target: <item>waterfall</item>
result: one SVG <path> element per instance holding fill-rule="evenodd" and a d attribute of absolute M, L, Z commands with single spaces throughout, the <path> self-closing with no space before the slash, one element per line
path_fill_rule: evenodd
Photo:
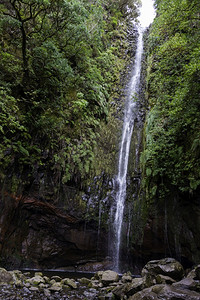
<path fill-rule="evenodd" d="M 114 247 L 114 259 L 115 267 L 116 271 L 119 271 L 120 250 L 121 238 L 122 227 L 123 223 L 124 209 L 126 197 L 126 191 L 127 181 L 126 183 L 129 156 L 131 140 L 134 127 L 138 117 L 139 112 L 138 103 L 138 92 L 140 80 L 141 67 L 141 63 L 143 50 L 143 33 L 145 28 L 149 26 L 152 21 L 154 16 L 153 1 L 151 0 L 142 0 L 142 5 L 140 8 L 139 24 L 135 26 L 137 26 L 138 34 L 138 38 L 134 66 L 132 71 L 131 78 L 128 84 L 127 89 L 127 94 L 125 108 L 121 142 L 120 147 L 118 165 L 118 172 L 115 183 L 116 189 L 116 193 L 115 200 L 116 208 L 114 220 L 114 234 L 115 238 Z"/>

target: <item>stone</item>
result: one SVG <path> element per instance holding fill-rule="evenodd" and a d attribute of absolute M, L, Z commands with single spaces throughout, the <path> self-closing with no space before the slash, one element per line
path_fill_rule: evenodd
<path fill-rule="evenodd" d="M 44 289 L 44 295 L 48 298 L 52 297 L 51 296 L 51 293 L 49 289 Z"/>
<path fill-rule="evenodd" d="M 191 300 L 200 300 L 200 293 L 195 292 L 193 291 L 181 289 L 176 288 L 173 286 L 165 285 L 161 292 L 160 291 L 159 296 L 162 300 L 162 296 L 164 299 L 175 300 L 173 299 Z"/>
<path fill-rule="evenodd" d="M 126 291 L 126 284 L 125 284 L 118 286 L 113 289 L 112 292 L 116 298 L 117 299 L 123 299 L 125 295 Z"/>
<path fill-rule="evenodd" d="M 70 286 L 71 288 L 76 289 L 77 289 L 78 286 L 77 285 L 76 281 L 73 279 L 65 278 L 61 280 L 61 284 Z"/>
<path fill-rule="evenodd" d="M 16 279 L 15 282 L 15 286 L 19 288 L 21 288 L 25 285 L 23 283 L 20 279 Z"/>
<path fill-rule="evenodd" d="M 115 297 L 112 292 L 109 293 L 105 295 L 105 300 L 114 300 L 115 298 Z"/>
<path fill-rule="evenodd" d="M 89 288 L 98 288 L 100 283 L 98 282 L 100 281 L 95 280 L 91 280 L 89 284 L 88 285 Z"/>
<path fill-rule="evenodd" d="M 198 280 L 194 280 L 193 278 L 187 277 L 185 278 L 180 281 L 173 284 L 174 287 L 184 289 L 194 290 L 195 291 L 200 292 L 200 281 Z"/>
<path fill-rule="evenodd" d="M 156 284 L 156 275 L 149 273 L 147 273 L 143 278 L 145 288 L 146 287 L 151 287 L 151 286 Z"/>
<path fill-rule="evenodd" d="M 132 280 L 132 276 L 130 275 L 123 275 L 121 279 L 122 283 L 131 282 Z"/>
<path fill-rule="evenodd" d="M 101 280 L 104 285 L 109 285 L 111 283 L 119 281 L 119 277 L 118 273 L 115 272 L 110 270 L 106 270 L 108 271 L 104 271 L 102 275 L 102 279 Z"/>
<path fill-rule="evenodd" d="M 84 291 L 83 295 L 87 298 L 84 299 L 88 299 L 92 300 L 96 299 L 96 294 L 97 294 L 96 290 L 92 289 L 88 290 L 90 291 Z"/>
<path fill-rule="evenodd" d="M 188 290 L 180 289 L 173 287 L 175 286 L 160 284 L 162 285 L 156 285 L 149 288 L 147 288 L 137 293 L 129 298 L 129 300 L 178 300 L 200 300 L 200 294 L 196 292 Z"/>
<path fill-rule="evenodd" d="M 188 273 L 187 277 L 191 278 L 195 280 L 200 280 L 200 265 L 197 265 L 192 271 Z"/>
<path fill-rule="evenodd" d="M 35 272 L 34 276 L 39 276 L 43 277 L 43 273 L 41 272 Z"/>
<path fill-rule="evenodd" d="M 33 285 L 39 285 L 41 283 L 45 283 L 45 282 L 44 278 L 40 275 L 37 275 L 29 279 L 27 279 L 27 283 L 28 282 Z"/>
<path fill-rule="evenodd" d="M 88 285 L 89 284 L 91 280 L 85 277 L 78 279 L 78 282 L 84 285 Z"/>
<path fill-rule="evenodd" d="M 62 289 L 62 284 L 60 282 L 57 282 L 53 283 L 53 285 L 49 287 L 49 290 L 55 292 L 60 292 Z"/>
<path fill-rule="evenodd" d="M 40 283 L 39 286 L 40 289 L 43 289 L 48 287 L 48 284 Z"/>
<path fill-rule="evenodd" d="M 27 288 L 31 287 L 31 284 L 28 282 L 27 282 L 23 285 Z"/>
<path fill-rule="evenodd" d="M 129 282 L 126 286 L 126 295 L 130 296 L 134 294 L 139 291 L 140 291 L 145 287 L 144 284 L 143 278 L 134 278 L 130 284 Z"/>
<path fill-rule="evenodd" d="M 127 299 L 131 300 L 160 300 L 156 294 L 157 293 L 155 293 L 151 291 L 150 292 L 148 287 L 147 289 L 143 289 L 145 290 L 139 292 L 132 296 Z"/>
<path fill-rule="evenodd" d="M 33 286 L 29 288 L 30 291 L 39 292 L 39 288 L 35 287 L 33 287 Z"/>
<path fill-rule="evenodd" d="M 113 289 L 112 293 L 114 294 L 117 299 L 124 299 L 125 295 L 130 296 L 136 293 L 136 292 L 141 291 L 144 287 L 144 283 L 142 278 L 134 278 L 131 283 L 127 283 L 120 285 Z"/>
<path fill-rule="evenodd" d="M 182 279 L 184 275 L 184 271 L 183 267 L 179 262 L 172 258 L 164 258 L 166 259 L 158 260 L 154 260 L 147 263 L 144 267 L 142 271 L 142 275 L 143 277 L 149 273 L 149 274 L 154 275 L 161 274 L 165 276 L 168 276 L 174 279 L 175 280 L 180 280 Z"/>
<path fill-rule="evenodd" d="M 56 281 L 53 279 L 49 281 L 49 284 L 53 285 Z"/>
<path fill-rule="evenodd" d="M 103 279 L 102 278 L 102 274 L 103 276 L 104 271 L 99 271 L 94 274 L 94 279 L 99 280 Z"/>
<path fill-rule="evenodd" d="M 55 282 L 59 282 L 63 279 L 59 276 L 52 276 L 51 279 L 57 281 Z"/>
<path fill-rule="evenodd" d="M 0 268 L 0 285 L 5 284 L 9 284 L 13 283 L 13 278 L 12 274 L 3 268 Z"/>
<path fill-rule="evenodd" d="M 50 278 L 46 276 L 43 276 L 43 280 L 44 279 L 46 283 L 50 283 Z"/>
<path fill-rule="evenodd" d="M 156 276 L 156 283 L 159 284 L 172 284 L 176 282 L 175 280 L 168 276 L 165 276 L 160 274 Z"/>

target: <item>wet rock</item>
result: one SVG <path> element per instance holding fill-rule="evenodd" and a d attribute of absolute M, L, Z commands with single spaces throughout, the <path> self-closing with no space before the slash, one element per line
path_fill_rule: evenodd
<path fill-rule="evenodd" d="M 200 298 L 200 294 L 196 292 L 188 290 L 178 289 L 172 286 L 168 285 L 156 285 L 150 288 L 147 288 L 137 293 L 129 298 L 129 300 L 158 300 L 162 299 L 171 300 L 199 300 Z"/>
<path fill-rule="evenodd" d="M 103 276 L 104 271 L 99 271 L 95 273 L 94 278 L 97 280 L 101 280 L 102 278 L 102 274 Z"/>
<path fill-rule="evenodd" d="M 63 279 L 59 276 L 53 276 L 50 278 L 56 281 L 57 282 L 59 282 Z"/>
<path fill-rule="evenodd" d="M 50 285 L 49 290 L 55 292 L 60 292 L 62 289 L 62 284 L 60 282 L 55 282 L 51 287 Z"/>
<path fill-rule="evenodd" d="M 6 270 L 4 268 L 0 268 L 0 285 L 3 284 L 8 284 L 13 282 L 13 278 L 12 274 L 11 274 Z"/>
<path fill-rule="evenodd" d="M 145 290 L 144 290 L 140 292 L 136 293 L 136 294 L 129 298 L 129 300 L 160 300 L 154 292 L 150 291 L 147 289 Z"/>
<path fill-rule="evenodd" d="M 187 277 L 190 278 L 194 279 L 195 280 L 200 280 L 200 265 L 197 265 L 192 271 L 188 273 Z"/>
<path fill-rule="evenodd" d="M 41 276 L 42 278 L 43 274 L 42 272 L 41 272 L 35 272 L 35 276 Z"/>
<path fill-rule="evenodd" d="M 105 300 L 114 300 L 115 298 L 115 297 L 112 292 L 109 293 L 105 295 Z"/>
<path fill-rule="evenodd" d="M 156 284 L 157 283 L 156 280 L 156 275 L 148 273 L 143 277 L 144 282 L 144 286 L 146 287 L 150 287 Z"/>
<path fill-rule="evenodd" d="M 160 290 L 159 296 L 162 300 L 161 296 L 162 297 L 165 299 L 173 300 L 175 299 L 192 300 L 199 300 L 200 298 L 200 294 L 193 291 L 192 291 L 181 289 L 176 288 L 172 286 L 165 285 L 161 291 Z"/>
<path fill-rule="evenodd" d="M 200 282 L 199 280 L 195 280 L 189 277 L 188 277 L 186 278 L 185 278 L 180 281 L 173 284 L 174 287 L 184 289 L 194 290 L 195 291 L 200 292 Z"/>
<path fill-rule="evenodd" d="M 39 292 L 39 288 L 37 287 L 32 286 L 32 288 L 31 286 L 29 290 L 31 291 L 38 292 Z"/>
<path fill-rule="evenodd" d="M 156 283 L 159 284 L 172 284 L 176 282 L 175 280 L 168 276 L 165 276 L 160 274 L 156 276 Z"/>
<path fill-rule="evenodd" d="M 25 285 L 24 284 L 20 279 L 16 279 L 15 282 L 15 286 L 19 288 L 21 288 Z"/>
<path fill-rule="evenodd" d="M 44 289 L 44 295 L 48 298 L 50 298 L 51 294 L 50 290 L 48 289 Z"/>
<path fill-rule="evenodd" d="M 78 279 L 78 282 L 82 284 L 87 285 L 91 282 L 91 280 L 85 277 Z"/>
<path fill-rule="evenodd" d="M 44 279 L 46 283 L 50 283 L 50 278 L 46 276 L 43 276 L 43 280 Z"/>
<path fill-rule="evenodd" d="M 64 278 L 61 282 L 61 284 L 66 285 L 67 285 L 72 288 L 74 289 L 78 289 L 76 288 L 78 287 L 76 281 L 74 279 Z"/>
<path fill-rule="evenodd" d="M 102 275 L 102 279 L 101 280 L 104 285 L 107 285 L 111 283 L 119 281 L 119 277 L 118 273 L 115 272 L 110 270 L 106 270 L 108 271 L 104 271 Z"/>
<path fill-rule="evenodd" d="M 29 279 L 27 279 L 27 282 L 31 284 L 32 285 L 36 285 L 36 286 L 40 284 L 41 283 L 45 283 L 45 282 L 44 278 L 40 275 L 37 275 Z"/>
<path fill-rule="evenodd" d="M 100 284 L 98 280 L 91 280 L 89 284 L 88 285 L 89 288 L 97 288 L 101 285 Z"/>
<path fill-rule="evenodd" d="M 144 283 L 143 278 L 134 278 L 131 283 L 127 284 L 126 289 L 126 295 L 130 296 L 141 290 L 145 287 Z"/>
<path fill-rule="evenodd" d="M 122 279 L 121 277 L 121 281 L 124 283 L 133 281 L 132 280 L 132 277 L 130 272 L 123 274 Z"/>
<path fill-rule="evenodd" d="M 136 292 L 141 291 L 144 287 L 144 282 L 142 278 L 134 278 L 131 283 L 127 283 L 120 285 L 113 289 L 112 293 L 115 295 L 116 299 L 123 299 L 125 295 L 126 296 L 130 296 L 136 293 Z"/>
<path fill-rule="evenodd" d="M 124 284 L 125 285 L 117 286 L 117 287 L 113 289 L 112 293 L 113 293 L 116 299 L 123 299 L 124 295 L 125 297 L 126 289 L 126 285 Z"/>
<path fill-rule="evenodd" d="M 83 295 L 87 298 L 85 299 L 90 299 L 91 300 L 96 299 L 97 291 L 94 289 L 89 289 L 89 291 L 84 291 Z"/>
<path fill-rule="evenodd" d="M 182 266 L 179 262 L 172 258 L 164 258 L 166 259 L 159 260 L 155 260 L 148 262 L 145 266 L 142 271 L 142 276 L 144 276 L 148 274 L 154 275 L 161 274 L 165 276 L 168 276 L 176 280 L 179 280 L 183 278 L 184 274 L 184 270 Z"/>

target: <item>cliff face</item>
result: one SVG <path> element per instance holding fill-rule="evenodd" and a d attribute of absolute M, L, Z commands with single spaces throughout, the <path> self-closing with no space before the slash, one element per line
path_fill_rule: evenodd
<path fill-rule="evenodd" d="M 161 203 L 158 202 L 150 205 L 148 209 L 145 213 L 142 210 L 140 217 L 134 222 L 136 223 L 133 227 L 138 230 L 138 232 L 132 240 L 132 256 L 135 262 L 142 266 L 149 258 L 154 259 L 170 256 L 175 258 L 182 262 L 187 267 L 197 264 L 200 258 L 199 244 L 200 224 L 200 212 L 199 195 L 185 197 L 181 195 L 174 197 L 168 197 L 167 202 Z M 141 215 L 143 214 L 145 220 L 142 221 Z"/>
<path fill-rule="evenodd" d="M 85 211 L 78 206 L 75 202 L 73 204 L 76 208 L 76 214 L 70 215 L 65 211 L 46 201 L 40 200 L 33 197 L 23 197 L 5 196 L 3 201 L 12 202 L 12 205 L 5 204 L 1 214 L 1 263 L 10 267 L 25 267 L 46 268 L 63 267 L 77 265 L 86 262 L 101 259 L 105 256 L 106 250 L 106 236 L 101 234 L 97 237 L 97 230 L 96 225 L 87 222 L 83 216 Z"/>

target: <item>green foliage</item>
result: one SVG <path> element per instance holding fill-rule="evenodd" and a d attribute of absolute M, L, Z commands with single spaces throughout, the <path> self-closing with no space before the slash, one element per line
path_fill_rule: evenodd
<path fill-rule="evenodd" d="M 199 154 L 200 108 L 199 104 L 200 84 L 200 40 L 199 31 L 200 25 L 198 16 L 200 7 L 198 1 L 194 0 L 189 2 L 184 0 L 168 1 L 162 0 L 156 2 L 158 15 L 154 22 L 150 32 L 148 46 L 147 89 L 148 100 L 151 107 L 147 117 L 145 132 L 146 136 L 145 147 L 142 157 L 142 163 L 145 173 L 143 182 L 149 198 L 155 198 L 155 196 L 166 197 L 168 191 L 173 190 L 184 192 L 193 192 L 199 188 L 200 184 L 200 158 Z"/>
<path fill-rule="evenodd" d="M 37 172 L 51 172 L 58 182 L 66 183 L 70 180 L 77 183 L 87 178 L 90 171 L 95 169 L 94 154 L 97 148 L 96 144 L 101 135 L 100 124 L 103 126 L 108 117 L 109 107 L 108 102 L 113 86 L 119 81 L 119 74 L 124 62 L 122 58 L 127 44 L 121 41 L 124 37 L 125 23 L 124 18 L 127 14 L 125 7 L 127 3 L 135 12 L 135 5 L 129 1 L 121 1 L 112 3 L 108 0 L 89 1 L 81 0 L 14 0 L 2 0 L 0 6 L 0 59 L 1 113 L 0 120 L 1 142 L 0 150 L 1 168 L 0 172 L 3 177 L 7 174 L 16 182 L 16 178 L 23 180 L 28 183 L 32 180 Z"/>

